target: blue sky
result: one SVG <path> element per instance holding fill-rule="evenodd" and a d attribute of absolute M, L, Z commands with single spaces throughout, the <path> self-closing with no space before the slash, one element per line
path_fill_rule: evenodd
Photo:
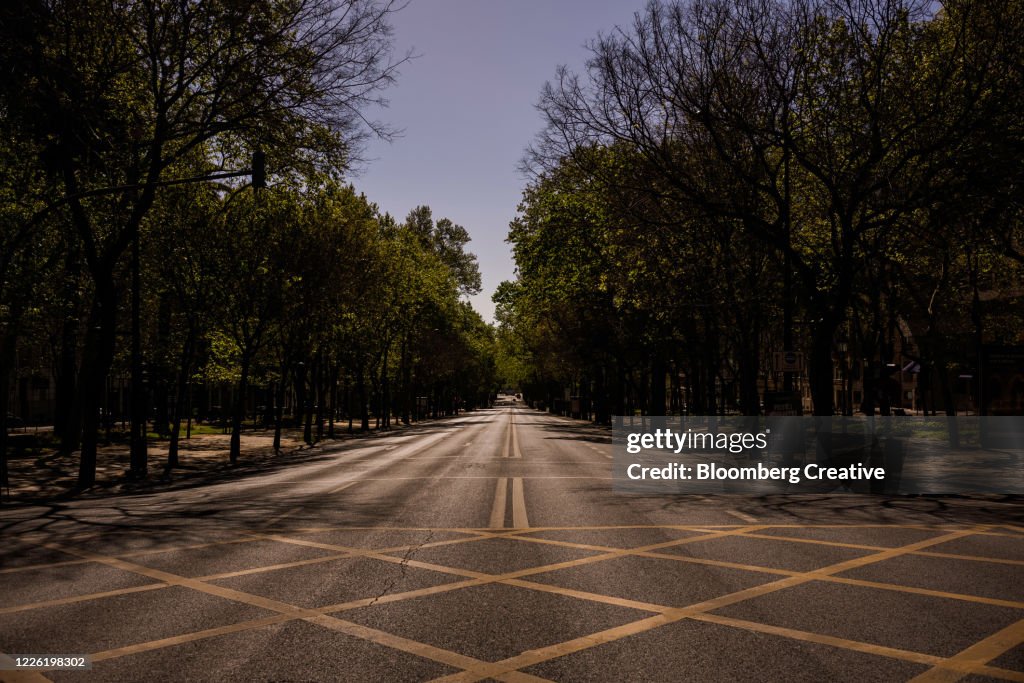
<path fill-rule="evenodd" d="M 646 0 L 413 0 L 393 18 L 397 54 L 413 49 L 419 56 L 403 67 L 397 83 L 387 94 L 391 106 L 374 116 L 405 132 L 390 144 L 371 140 L 365 153 L 369 161 L 353 182 L 369 199 L 400 220 L 420 203 L 430 205 L 436 218 L 447 217 L 467 228 L 473 240 L 469 248 L 479 256 L 484 291 L 471 301 L 488 321 L 493 317 L 492 293 L 499 282 L 514 277 L 514 265 L 506 239 L 509 221 L 513 220 L 525 181 L 517 170 L 518 162 L 543 123 L 535 107 L 543 84 L 554 77 L 558 64 L 580 70 L 588 56 L 584 44 L 600 32 L 631 24 L 633 13 L 643 7 Z"/>

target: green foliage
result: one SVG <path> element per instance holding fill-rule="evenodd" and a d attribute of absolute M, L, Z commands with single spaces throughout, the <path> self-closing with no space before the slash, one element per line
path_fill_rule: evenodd
<path fill-rule="evenodd" d="M 899 348 L 936 370 L 936 381 L 949 383 L 944 370 L 967 346 L 967 365 L 983 344 L 1024 342 L 1020 312 L 1006 314 L 983 302 L 1005 300 L 1021 283 L 1021 115 L 1021 2 L 946 3 L 941 8 L 896 0 L 790 3 L 762 0 L 660 1 L 649 3 L 629 29 L 600 36 L 582 76 L 561 70 L 540 98 L 547 125 L 527 154 L 526 167 L 534 176 L 510 232 L 519 278 L 497 291 L 503 353 L 516 375 L 530 374 L 533 391 L 549 402 L 564 391 L 598 393 L 597 402 L 624 404 L 623 393 L 641 410 L 660 410 L 667 377 L 678 409 L 760 411 L 758 394 L 780 379 L 770 369 L 770 350 L 804 350 L 816 412 L 832 414 L 836 345 L 852 346 L 877 377 Z M 873 410 L 874 390 L 865 379 L 866 407 Z"/>

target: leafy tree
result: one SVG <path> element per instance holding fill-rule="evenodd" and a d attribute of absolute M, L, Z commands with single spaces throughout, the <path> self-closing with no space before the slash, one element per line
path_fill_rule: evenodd
<path fill-rule="evenodd" d="M 52 175 L 59 180 L 93 283 L 94 297 L 79 384 L 84 406 L 97 406 L 116 347 L 117 300 L 124 284 L 114 279 L 118 262 L 137 239 L 160 186 L 178 163 L 203 146 L 230 169 L 248 164 L 245 150 L 261 144 L 272 149 L 276 172 L 317 165 L 335 169 L 346 162 L 367 126 L 361 112 L 394 77 L 396 63 L 390 60 L 390 29 L 385 21 L 395 5 L 364 0 L 301 0 L 283 5 L 147 1 L 143 2 L 25 2 L 5 7 L 0 24 L 0 42 L 8 72 L 2 95 L 10 116 L 38 142 Z M 95 478 L 96 410 L 85 410 L 80 485 L 89 486 Z M 384 128 L 371 123 L 369 131 L 385 134 Z"/>

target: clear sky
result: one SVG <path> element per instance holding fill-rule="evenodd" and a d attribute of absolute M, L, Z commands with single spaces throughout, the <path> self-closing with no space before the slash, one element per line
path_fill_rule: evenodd
<path fill-rule="evenodd" d="M 483 279 L 483 292 L 471 300 L 487 321 L 493 317 L 492 293 L 499 282 L 514 277 L 514 264 L 505 238 L 526 182 L 516 169 L 525 149 L 543 124 L 535 107 L 543 84 L 554 77 L 558 64 L 581 70 L 588 55 L 584 45 L 600 32 L 631 24 L 633 13 L 643 7 L 646 0 L 413 0 L 393 17 L 397 55 L 411 48 L 420 56 L 403 67 L 397 83 L 387 94 L 391 107 L 374 116 L 405 132 L 390 144 L 372 140 L 365 153 L 369 161 L 353 182 L 372 201 L 401 221 L 415 205 L 429 204 L 436 218 L 447 217 L 467 228 L 473 240 L 468 248 L 478 255 Z"/>

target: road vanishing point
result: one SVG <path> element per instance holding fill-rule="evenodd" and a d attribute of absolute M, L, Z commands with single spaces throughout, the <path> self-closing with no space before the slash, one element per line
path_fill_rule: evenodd
<path fill-rule="evenodd" d="M 388 434 L 324 445 L 300 463 L 215 484 L 140 494 L 0 509 L 0 665 L 0 681 L 557 681 L 812 680 L 1024 681 L 1024 509 L 1018 500 L 825 494 L 790 496 L 644 496 L 613 493 L 611 432 L 504 401 L 494 407 Z M 91 670 L 9 670 L 12 655 L 90 655 Z"/>

